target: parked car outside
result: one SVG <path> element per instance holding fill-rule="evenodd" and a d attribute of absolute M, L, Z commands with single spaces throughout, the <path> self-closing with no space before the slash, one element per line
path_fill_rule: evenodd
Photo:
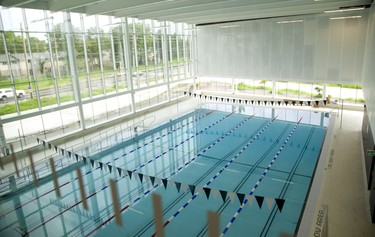
<path fill-rule="evenodd" d="M 9 88 L 3 88 L 1 89 L 0 90 L 0 100 L 5 101 L 9 98 L 15 97 L 14 96 L 13 89 Z M 24 98 L 25 92 L 24 90 L 16 90 L 16 96 L 21 99 Z"/>

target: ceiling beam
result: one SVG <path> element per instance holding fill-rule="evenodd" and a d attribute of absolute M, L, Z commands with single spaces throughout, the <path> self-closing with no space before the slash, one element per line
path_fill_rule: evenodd
<path fill-rule="evenodd" d="M 226 2 L 218 4 L 215 3 L 211 4 L 198 5 L 196 6 L 165 10 L 149 12 L 142 14 L 136 15 L 140 18 L 148 17 L 154 19 L 160 17 L 168 17 L 183 16 L 187 16 L 191 15 L 194 16 L 214 14 L 224 14 L 228 12 L 235 12 L 247 10 L 277 9 L 277 8 L 293 6 L 297 7 L 300 6 L 306 6 L 306 0 L 291 0 L 279 2 L 275 2 L 274 0 L 265 0 L 258 4 L 249 5 L 247 0 L 243 0 L 241 1 L 231 2 Z"/>
<path fill-rule="evenodd" d="M 22 7 L 22 5 L 23 5 L 37 1 L 35 0 L 2 0 L 1 2 L 1 6 L 8 7 Z"/>
<path fill-rule="evenodd" d="M 241 2 L 245 2 L 249 5 L 250 0 L 238 0 L 234 1 L 232 0 L 190 0 L 188 1 L 178 1 L 180 2 L 172 1 L 166 2 L 158 4 L 143 5 L 124 9 L 119 9 L 114 12 L 113 15 L 117 17 L 128 16 L 134 16 L 145 13 L 154 12 L 165 11 L 169 10 L 171 11 L 177 9 L 187 9 L 191 7 L 198 6 L 204 6 L 208 4 L 212 4 L 212 5 L 216 4 L 232 2 L 233 3 Z M 270 0 L 264 0 L 267 1 L 272 1 Z"/>
<path fill-rule="evenodd" d="M 158 4 L 157 6 L 145 5 L 128 8 L 124 10 L 112 12 L 109 14 L 117 17 L 121 17 L 125 16 L 130 17 L 135 17 L 143 19 L 160 19 L 173 21 L 176 17 L 189 16 L 190 13 L 194 17 L 197 15 L 201 15 L 206 16 L 210 14 L 225 14 L 229 11 L 242 11 L 246 8 L 259 9 L 257 10 L 266 9 L 271 9 L 288 6 L 300 6 L 301 11 L 306 7 L 315 7 L 323 4 L 328 8 L 324 10 L 333 9 L 337 9 L 344 6 L 344 7 L 357 6 L 359 3 L 364 4 L 371 4 L 373 0 L 363 0 L 359 1 L 351 0 L 328 0 L 324 1 L 288 0 L 281 0 L 277 1 L 273 0 L 233 0 L 216 1 L 208 0 L 191 0 L 187 2 L 176 2 L 172 1 Z"/>
<path fill-rule="evenodd" d="M 49 2 L 43 1 L 36 1 L 38 2 L 33 2 L 22 5 L 23 8 L 35 9 L 42 10 L 49 10 L 48 3 Z"/>
<path fill-rule="evenodd" d="M 153 4 L 161 3 L 167 1 L 171 1 L 169 0 L 108 0 L 104 2 L 87 6 L 85 10 L 85 13 L 90 15 L 97 14 L 105 14 L 109 12 L 111 12 L 117 9 L 121 9 L 138 6 L 140 5 Z M 177 1 L 185 1 L 183 0 L 174 0 Z"/>
<path fill-rule="evenodd" d="M 50 11 L 64 11 L 81 7 L 97 3 L 104 2 L 107 0 L 55 0 L 48 3 Z"/>
<path fill-rule="evenodd" d="M 319 4 L 305 4 L 301 5 L 287 4 L 277 6 L 275 3 L 271 6 L 262 8 L 261 6 L 253 8 L 252 7 L 248 7 L 236 8 L 238 7 L 231 8 L 227 8 L 224 13 L 221 9 L 217 10 L 205 10 L 205 16 L 217 15 L 215 16 L 219 18 L 223 16 L 234 14 L 251 13 L 251 15 L 257 15 L 263 12 L 269 12 L 272 16 L 276 15 L 271 13 L 274 12 L 281 13 L 284 11 L 288 11 L 293 10 L 297 15 L 299 11 L 315 13 L 322 13 L 326 10 L 333 9 L 338 9 L 343 6 L 346 7 L 355 6 L 352 1 L 342 1 L 340 2 L 335 2 Z M 160 16 L 161 19 L 165 17 L 172 19 L 178 19 L 193 18 L 203 16 L 197 12 L 191 12 L 193 13 L 180 14 L 165 16 Z"/>
<path fill-rule="evenodd" d="M 322 6 L 320 4 L 313 8 L 308 6 L 302 9 L 299 7 L 287 7 L 275 9 L 251 10 L 247 10 L 222 13 L 199 15 L 187 15 L 183 16 L 179 15 L 173 16 L 169 16 L 166 18 L 162 17 L 156 19 L 158 20 L 169 20 L 175 22 L 183 22 L 191 24 L 201 24 L 214 22 L 233 21 L 240 20 L 264 18 L 273 17 L 281 17 L 293 15 L 313 14 L 322 13 L 327 10 L 326 5 Z M 360 11 L 355 14 L 362 14 L 362 12 Z"/>

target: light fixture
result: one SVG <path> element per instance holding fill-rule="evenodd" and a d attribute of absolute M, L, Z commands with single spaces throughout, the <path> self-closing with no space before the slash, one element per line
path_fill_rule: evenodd
<path fill-rule="evenodd" d="M 347 16 L 345 17 L 333 17 L 329 19 L 334 20 L 349 19 L 355 19 L 363 17 L 361 16 Z"/>
<path fill-rule="evenodd" d="M 302 20 L 291 20 L 287 21 L 279 21 L 276 23 L 280 24 L 293 23 L 299 23 L 304 21 Z"/>
<path fill-rule="evenodd" d="M 160 29 L 167 28 L 170 26 L 166 25 L 164 26 L 158 26 L 150 27 L 150 29 Z"/>
<path fill-rule="evenodd" d="M 223 26 L 218 27 L 220 28 L 231 28 L 238 27 L 241 25 L 225 25 Z"/>
<path fill-rule="evenodd" d="M 116 23 L 111 23 L 103 25 L 104 26 L 111 26 L 123 24 L 123 22 L 114 22 Z"/>
<path fill-rule="evenodd" d="M 196 31 L 200 29 L 198 28 L 186 28 L 182 30 L 186 31 Z"/>
<path fill-rule="evenodd" d="M 346 8 L 334 10 L 327 10 L 323 12 L 328 13 L 343 12 L 352 11 L 363 10 L 365 9 L 364 5 L 363 7 L 360 7 Z"/>
<path fill-rule="evenodd" d="M 31 21 L 31 23 L 33 23 L 47 20 L 52 19 L 53 21 L 53 16 L 45 18 L 42 19 L 39 19 Z"/>

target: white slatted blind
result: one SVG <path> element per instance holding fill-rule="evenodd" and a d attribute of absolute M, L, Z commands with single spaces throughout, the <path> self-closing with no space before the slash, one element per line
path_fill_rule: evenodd
<path fill-rule="evenodd" d="M 325 82 L 355 84 L 361 84 L 364 50 L 367 27 L 368 9 L 354 15 L 361 15 L 361 18 L 339 20 L 333 20 L 329 18 L 338 15 L 323 14 L 307 16 L 237 22 L 229 24 L 225 28 L 221 25 L 200 26 L 197 32 L 198 48 L 198 75 L 206 77 L 245 78 L 263 80 L 278 80 L 304 82 Z M 277 21 L 303 20 L 303 22 L 280 24 Z"/>
<path fill-rule="evenodd" d="M 363 71 L 363 91 L 369 116 L 370 123 L 373 135 L 375 135 L 375 95 L 374 97 L 375 91 L 375 5 L 372 5 L 369 15 L 368 20 L 368 28 L 366 42 L 364 62 Z"/>

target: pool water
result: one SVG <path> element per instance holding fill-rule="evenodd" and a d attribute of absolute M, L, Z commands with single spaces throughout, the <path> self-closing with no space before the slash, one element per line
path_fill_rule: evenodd
<path fill-rule="evenodd" d="M 82 149 L 92 152 L 86 156 L 93 162 L 77 161 L 69 157 L 59 156 L 55 160 L 61 167 L 58 172 L 61 198 L 56 197 L 53 184 L 46 165 L 36 166 L 47 174 L 40 180 L 41 185 L 36 189 L 31 180 L 21 182 L 22 178 L 11 176 L 7 178 L 7 185 L 1 187 L 3 192 L 0 201 L 0 236 L 112 236 L 153 236 L 155 229 L 151 193 L 155 192 L 161 196 L 164 223 L 166 236 L 207 236 L 207 210 L 218 213 L 220 220 L 220 232 L 226 236 L 278 236 L 282 233 L 295 234 L 298 228 L 325 136 L 328 119 L 326 114 L 266 108 L 244 107 L 240 110 L 230 107 L 212 108 L 208 104 L 205 108 L 196 110 L 143 133 L 137 134 L 124 142 L 116 143 L 116 139 L 103 140 L 100 145 L 110 148 L 96 152 L 91 149 Z M 123 226 L 119 226 L 115 223 L 109 179 L 115 179 L 119 196 Z M 83 209 L 75 168 L 81 168 L 89 210 Z M 280 212 L 275 200 L 286 200 Z M 111 164 L 114 170 L 110 171 L 106 165 L 100 168 L 100 164 Z M 244 197 L 245 201 L 241 206 L 238 196 Z M 208 199 L 203 187 L 210 191 Z M 222 194 L 226 195 L 224 201 Z"/>

